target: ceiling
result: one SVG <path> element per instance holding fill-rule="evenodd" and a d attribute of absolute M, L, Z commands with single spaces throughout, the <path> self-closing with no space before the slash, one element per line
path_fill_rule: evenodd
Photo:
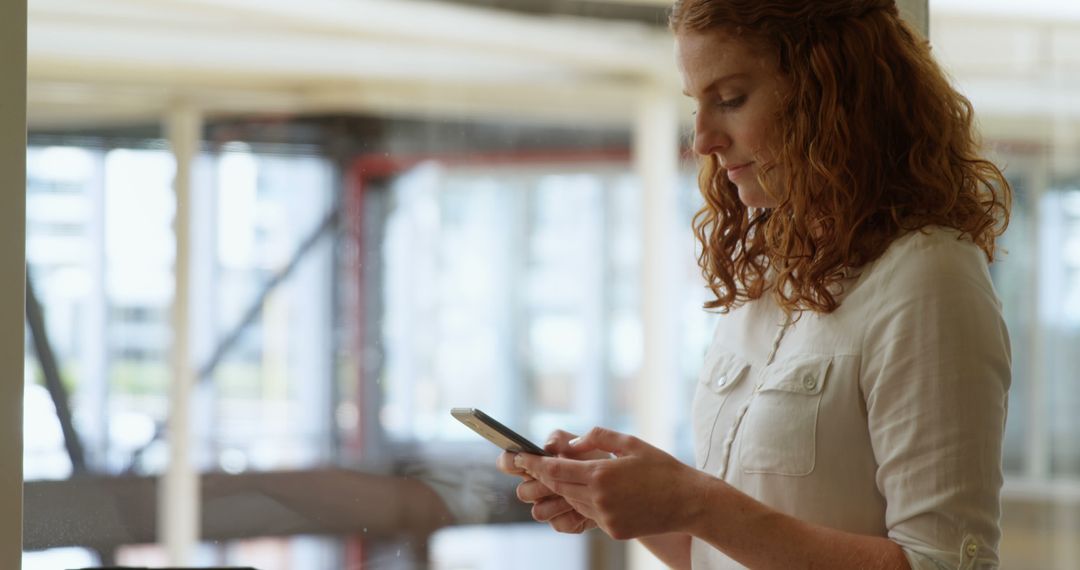
<path fill-rule="evenodd" d="M 414 0 L 110 0 L 29 0 L 28 47 L 29 120 L 32 128 L 68 127 L 90 124 L 118 124 L 159 120 L 175 105 L 194 105 L 208 114 L 357 112 L 449 116 L 510 116 L 535 120 L 625 122 L 632 116 L 638 88 L 651 83 L 675 84 L 670 37 L 656 21 L 663 11 L 654 1 L 613 3 L 525 0 L 460 0 L 453 2 Z"/>
<path fill-rule="evenodd" d="M 456 119 L 493 118 L 569 125 L 592 124 L 630 126 L 643 98 L 662 91 L 681 101 L 672 58 L 672 41 L 663 23 L 669 0 L 219 0 L 29 0 L 28 47 L 29 123 L 34 130 L 156 123 L 177 106 L 193 106 L 210 116 L 365 114 Z M 1063 121 L 1080 122 L 1080 13 L 1070 1 L 1060 10 L 1054 0 L 1032 0 L 1031 14 L 1005 10 L 1006 0 L 931 0 L 931 39 L 936 53 L 979 111 L 986 130 L 1008 136 L 1061 137 Z"/>

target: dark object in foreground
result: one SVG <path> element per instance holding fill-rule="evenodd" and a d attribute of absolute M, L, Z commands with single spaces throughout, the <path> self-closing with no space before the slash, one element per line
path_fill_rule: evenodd
<path fill-rule="evenodd" d="M 77 569 L 69 569 L 72 570 L 258 570 L 252 567 L 189 567 L 185 568 L 175 567 L 149 568 L 150 567 L 109 566 L 111 567 L 101 567 Z"/>

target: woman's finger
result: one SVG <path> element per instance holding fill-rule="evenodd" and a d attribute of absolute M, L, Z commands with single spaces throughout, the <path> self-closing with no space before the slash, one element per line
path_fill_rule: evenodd
<path fill-rule="evenodd" d="M 547 498 L 537 502 L 533 506 L 531 512 L 533 518 L 540 522 L 546 522 L 554 519 L 569 512 L 573 512 L 572 506 L 565 500 L 559 497 Z"/>
<path fill-rule="evenodd" d="M 594 528 L 598 528 L 599 525 L 592 519 L 582 517 L 582 520 L 580 532 L 583 532 Z"/>
<path fill-rule="evenodd" d="M 562 457 L 585 460 L 592 459 L 606 459 L 612 456 L 608 453 L 603 451 L 587 449 L 588 450 L 580 450 L 573 447 L 569 442 L 579 438 L 576 434 L 562 430 L 556 430 L 552 432 L 544 446 L 545 451 L 557 456 Z"/>
<path fill-rule="evenodd" d="M 562 430 L 554 430 L 549 436 L 543 447 L 547 452 L 557 455 L 570 451 L 569 441 L 575 439 L 578 435 Z"/>
<path fill-rule="evenodd" d="M 553 491 L 535 479 L 529 478 L 517 486 L 516 492 L 517 496 L 522 502 L 533 503 L 545 498 L 555 495 Z"/>
<path fill-rule="evenodd" d="M 568 442 L 571 448 L 579 453 L 584 453 L 597 450 L 611 453 L 615 456 L 623 456 L 640 447 L 640 440 L 632 436 L 609 429 L 600 427 L 594 427 L 582 437 Z"/>
<path fill-rule="evenodd" d="M 595 522 L 582 516 L 578 513 L 574 511 L 569 511 L 549 521 L 550 526 L 555 530 L 559 532 L 566 533 L 579 534 L 596 526 Z"/>
<path fill-rule="evenodd" d="M 528 476 L 526 472 L 514 465 L 514 459 L 517 453 L 512 453 L 504 450 L 497 459 L 497 469 L 505 474 L 519 476 Z"/>
<path fill-rule="evenodd" d="M 571 506 L 574 511 L 580 514 L 583 518 L 592 519 L 596 519 L 600 514 L 591 503 L 581 501 L 563 496 L 559 496 Z"/>

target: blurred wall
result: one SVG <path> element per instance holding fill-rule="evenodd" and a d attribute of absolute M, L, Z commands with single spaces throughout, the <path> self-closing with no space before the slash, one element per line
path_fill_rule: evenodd
<path fill-rule="evenodd" d="M 898 0 L 897 4 L 903 16 L 918 29 L 928 36 L 928 0 Z"/>

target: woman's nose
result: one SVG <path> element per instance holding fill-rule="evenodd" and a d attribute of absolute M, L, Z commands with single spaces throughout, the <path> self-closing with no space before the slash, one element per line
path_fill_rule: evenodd
<path fill-rule="evenodd" d="M 698 154 L 704 156 L 715 154 L 720 151 L 730 146 L 730 140 L 720 126 L 711 121 L 702 113 L 698 113 L 695 119 L 694 144 L 694 151 Z"/>

